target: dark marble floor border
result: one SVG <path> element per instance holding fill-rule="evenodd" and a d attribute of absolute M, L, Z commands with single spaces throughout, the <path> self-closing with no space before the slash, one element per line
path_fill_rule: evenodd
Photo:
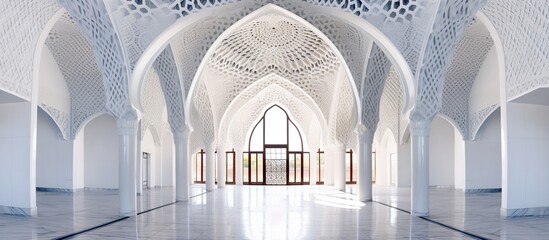
<path fill-rule="evenodd" d="M 468 232 L 464 230 L 459 229 L 434 220 L 427 217 L 417 217 L 424 220 L 438 225 L 463 234 L 470 237 L 477 239 L 484 240 L 489 240 L 489 238 L 487 238 Z M 411 212 L 397 207 L 391 206 L 391 205 L 376 201 L 371 201 L 400 211 L 410 214 L 411 214 Z"/>
<path fill-rule="evenodd" d="M 55 192 L 68 193 L 72 193 L 84 191 L 84 188 L 73 189 L 63 188 L 54 188 L 40 187 L 36 187 L 36 191 L 43 192 Z"/>
<path fill-rule="evenodd" d="M 502 192 L 502 188 L 487 188 L 483 189 L 464 189 L 463 191 L 468 194 L 471 193 L 493 193 Z"/>
<path fill-rule="evenodd" d="M 121 217 L 112 221 L 107 222 L 99 225 L 88 228 L 75 232 L 55 238 L 53 239 L 55 240 L 59 240 L 72 238 L 78 235 L 98 229 L 112 224 L 118 222 L 131 218 L 131 217 L 127 216 L 125 217 Z M 137 213 L 136 215 L 139 215 L 171 205 L 178 203 L 176 202 L 172 202 L 167 204 L 166 204 L 146 210 Z M 205 194 L 210 192 L 204 192 L 199 194 L 191 196 L 190 198 L 194 198 Z"/>

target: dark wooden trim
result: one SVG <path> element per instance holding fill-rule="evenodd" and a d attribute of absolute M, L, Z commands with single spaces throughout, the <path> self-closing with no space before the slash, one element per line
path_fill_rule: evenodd
<path fill-rule="evenodd" d="M 235 167 L 236 168 L 235 162 L 236 154 L 233 148 L 232 151 L 227 151 L 225 152 L 226 164 L 226 176 L 225 183 L 231 185 L 237 184 L 236 183 Z M 232 181 L 228 181 L 229 175 L 230 174 L 228 168 L 230 159 L 229 158 L 229 154 L 232 154 L 232 176 Z"/>
<path fill-rule="evenodd" d="M 324 183 L 322 176 L 322 171 L 321 173 L 322 166 L 321 159 L 321 155 L 324 155 L 324 151 L 322 151 L 319 147 L 317 153 L 318 158 L 317 159 L 318 177 L 316 183 L 318 185 L 323 185 Z"/>
<path fill-rule="evenodd" d="M 346 151 L 346 154 L 349 154 L 350 166 L 350 173 L 349 180 L 345 182 L 348 184 L 356 184 L 356 181 L 353 181 L 353 150 L 351 149 L 348 151 Z"/>
<path fill-rule="evenodd" d="M 204 155 L 205 153 L 203 149 L 200 149 L 200 152 L 196 153 L 196 156 L 200 156 L 200 178 L 196 180 L 193 182 L 198 183 L 205 183 L 204 176 Z M 199 160 L 195 158 L 195 174 L 197 178 L 198 178 L 198 166 L 197 161 Z"/>

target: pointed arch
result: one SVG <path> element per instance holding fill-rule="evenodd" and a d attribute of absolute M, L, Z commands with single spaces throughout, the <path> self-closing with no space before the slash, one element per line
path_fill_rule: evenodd
<path fill-rule="evenodd" d="M 411 70 L 405 59 L 397 48 L 388 37 L 373 25 L 361 18 L 344 12 L 336 12 L 331 15 L 365 31 L 386 54 L 393 64 L 397 66 L 397 70 L 404 87 L 405 85 L 403 111 L 407 113 L 411 110 L 415 97 L 415 88 L 414 78 Z M 154 40 L 145 51 L 136 64 L 130 82 L 130 94 L 133 105 L 139 110 L 141 109 L 139 101 L 140 97 L 140 89 L 148 68 L 151 66 L 153 61 L 177 34 L 186 29 L 190 28 L 195 24 L 211 15 L 208 11 L 203 11 L 198 13 L 191 15 L 177 21 L 169 27 Z M 252 19 L 257 16 L 270 11 L 275 11 L 286 15 L 297 20 L 310 27 L 320 36 L 329 41 L 321 32 L 299 17 L 279 7 L 272 4 L 268 4 L 239 21 L 241 24 Z M 357 89 L 354 82 L 350 78 L 357 104 L 356 106 L 360 106 Z M 188 106 L 192 95 L 190 92 L 187 97 L 185 112 L 191 111 Z M 194 80 L 191 89 L 194 89 L 197 84 Z M 185 114 L 188 122 L 189 114 Z M 337 56 L 342 60 L 341 53 Z M 224 38 L 222 33 L 219 39 Z M 359 119 L 361 114 L 359 110 L 358 115 Z M 337 50 L 333 44 L 330 45 Z M 230 27 L 226 32 L 230 32 Z M 208 55 L 204 58 L 207 59 Z"/>

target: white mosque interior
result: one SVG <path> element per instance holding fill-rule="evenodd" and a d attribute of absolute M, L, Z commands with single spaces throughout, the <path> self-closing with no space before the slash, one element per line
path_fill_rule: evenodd
<path fill-rule="evenodd" d="M 4 14 L 0 14 L 0 239 L 303 239 L 545 239 L 549 233 L 549 103 L 549 2 L 540 0 L 2 0 Z"/>

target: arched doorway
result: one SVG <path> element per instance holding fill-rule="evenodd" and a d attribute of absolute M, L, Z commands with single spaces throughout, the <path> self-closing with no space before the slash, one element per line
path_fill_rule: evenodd
<path fill-rule="evenodd" d="M 255 125 L 249 137 L 248 146 L 248 151 L 243 154 L 244 158 L 243 163 L 243 180 L 244 184 L 255 185 L 298 185 L 309 184 L 310 180 L 310 153 L 304 150 L 303 138 L 297 126 L 291 119 L 285 110 L 276 104 L 267 109 L 262 117 Z"/>

